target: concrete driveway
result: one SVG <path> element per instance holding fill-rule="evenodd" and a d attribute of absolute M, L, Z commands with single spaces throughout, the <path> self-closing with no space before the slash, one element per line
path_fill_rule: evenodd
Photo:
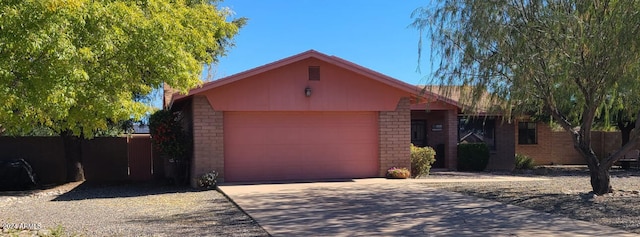
<path fill-rule="evenodd" d="M 362 179 L 337 182 L 312 182 L 308 183 L 224 185 L 219 188 L 250 215 L 268 232 L 274 236 L 463 236 L 637 236 L 620 230 L 587 222 L 564 218 L 496 202 L 430 188 L 429 182 L 447 182 L 447 180 L 410 180 Z M 520 179 L 532 179 L 528 178 L 504 176 L 492 181 Z M 464 182 L 475 182 L 468 180 Z"/>

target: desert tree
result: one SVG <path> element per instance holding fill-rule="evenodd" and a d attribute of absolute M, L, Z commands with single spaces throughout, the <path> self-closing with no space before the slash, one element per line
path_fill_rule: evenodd
<path fill-rule="evenodd" d="M 633 117 L 635 126 L 640 128 L 640 108 L 636 102 L 640 97 L 640 2 L 632 0 L 606 0 L 594 1 L 572 0 L 492 0 L 486 1 L 464 0 L 444 0 L 417 9 L 413 13 L 413 24 L 421 33 L 421 38 L 426 37 L 431 44 L 431 58 L 436 70 L 433 75 L 434 83 L 445 85 L 462 85 L 472 89 L 467 96 L 476 100 L 485 93 L 502 102 L 501 107 L 504 114 L 509 117 L 524 113 L 547 114 L 566 131 L 572 135 L 574 148 L 583 156 L 589 168 L 592 190 L 596 195 L 612 192 L 609 170 L 617 160 L 640 143 L 640 132 L 631 132 L 628 141 L 620 148 L 606 157 L 597 157 L 591 146 L 591 133 L 597 116 L 616 105 L 620 107 L 627 122 Z"/>

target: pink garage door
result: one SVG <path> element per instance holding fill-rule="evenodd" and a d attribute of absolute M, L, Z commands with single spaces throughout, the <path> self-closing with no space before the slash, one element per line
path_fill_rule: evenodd
<path fill-rule="evenodd" d="M 225 180 L 230 182 L 239 181 L 307 180 L 312 179 L 350 178 L 372 177 L 377 176 L 378 168 L 378 135 L 377 116 L 376 112 L 224 112 L 224 126 Z"/>

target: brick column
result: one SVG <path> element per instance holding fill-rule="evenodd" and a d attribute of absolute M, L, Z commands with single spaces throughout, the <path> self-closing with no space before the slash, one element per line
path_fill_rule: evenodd
<path fill-rule="evenodd" d="M 446 136 L 445 145 L 445 167 L 452 170 L 457 170 L 457 154 L 458 132 L 458 115 L 456 110 L 447 110 L 445 117 L 445 132 Z"/>
<path fill-rule="evenodd" d="M 224 158 L 223 127 L 223 112 L 214 110 L 209 103 L 205 96 L 193 96 L 192 104 L 193 132 L 193 158 L 191 168 L 191 176 L 195 179 L 192 179 L 191 185 L 195 187 L 197 185 L 196 180 L 200 175 L 213 170 L 217 171 L 220 175 L 218 181 L 224 182 Z"/>
<path fill-rule="evenodd" d="M 495 132 L 496 150 L 492 152 L 487 169 L 488 170 L 513 171 L 515 165 L 515 148 L 516 146 L 514 136 L 516 128 L 513 122 L 509 123 L 506 121 L 500 121 L 501 118 L 497 117 L 495 122 L 496 124 L 495 128 Z"/>
<path fill-rule="evenodd" d="M 173 95 L 174 93 L 178 92 L 178 91 L 172 88 L 167 83 L 163 83 L 163 108 L 165 109 L 169 109 L 170 106 L 172 101 Z"/>
<path fill-rule="evenodd" d="M 379 175 L 383 178 L 386 174 L 387 169 L 394 167 L 403 167 L 410 168 L 410 102 L 408 98 L 401 98 L 397 105 L 395 111 L 379 111 Z"/>

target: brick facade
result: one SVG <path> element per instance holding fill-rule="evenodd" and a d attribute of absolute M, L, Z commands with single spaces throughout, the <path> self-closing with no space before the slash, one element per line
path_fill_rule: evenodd
<path fill-rule="evenodd" d="M 427 145 L 433 148 L 438 152 L 436 160 L 432 168 L 445 168 L 453 170 L 457 169 L 457 159 L 458 129 L 459 121 L 464 115 L 457 114 L 457 110 L 439 110 L 435 111 L 413 110 L 411 114 L 411 119 L 418 121 L 426 121 L 427 127 L 427 136 L 428 138 Z M 499 117 L 491 120 L 495 122 L 495 150 L 491 150 L 491 155 L 487 169 L 490 170 L 512 170 L 514 166 L 515 142 L 513 138 L 515 126 L 513 123 L 501 122 Z M 443 130 L 432 129 L 437 125 L 443 125 Z M 443 152 L 438 151 L 440 146 L 444 147 Z M 444 157 L 444 160 L 438 160 L 438 157 Z"/>
<path fill-rule="evenodd" d="M 170 106 L 171 102 L 173 98 L 174 93 L 176 93 L 179 91 L 170 87 L 167 83 L 163 83 L 163 107 L 164 109 L 168 109 Z"/>
<path fill-rule="evenodd" d="M 388 168 L 395 167 L 403 167 L 410 168 L 411 164 L 410 159 L 410 135 L 411 123 L 410 102 L 408 98 L 402 98 L 398 103 L 395 111 L 383 111 L 379 112 L 379 152 L 380 176 L 385 176 Z"/>
<path fill-rule="evenodd" d="M 457 169 L 457 154 L 458 132 L 458 115 L 457 110 L 446 110 L 445 113 L 445 123 L 444 127 L 445 133 L 445 167 L 448 167 L 450 169 Z"/>
<path fill-rule="evenodd" d="M 518 129 L 516 123 L 514 140 L 517 154 L 524 154 L 534 159 L 536 165 L 563 164 L 563 165 L 582 164 L 586 164 L 584 158 L 577 152 L 573 146 L 572 135 L 565 131 L 554 131 L 545 123 L 537 122 L 537 144 L 518 144 Z M 619 149 L 621 146 L 621 137 L 620 132 L 608 132 L 594 131 L 592 134 L 592 148 L 598 157 L 602 157 L 607 156 L 609 152 Z"/>
<path fill-rule="evenodd" d="M 519 144 L 518 141 L 519 133 L 517 125 L 519 121 L 518 121 L 514 129 L 515 133 L 515 137 L 514 138 L 516 146 L 516 153 L 526 155 L 532 158 L 536 161 L 536 164 L 548 164 L 552 163 L 553 157 L 553 150 L 552 146 L 553 142 L 552 136 L 552 132 L 550 127 L 544 123 L 537 123 L 537 144 Z M 566 148 L 573 149 L 572 145 L 567 146 Z"/>
<path fill-rule="evenodd" d="M 514 161 L 515 153 L 515 148 L 516 142 L 514 138 L 514 130 L 518 127 L 513 122 L 501 121 L 497 117 L 495 129 L 496 147 L 495 151 L 492 151 L 489 162 L 487 166 L 487 170 L 506 170 L 510 171 L 514 169 L 515 165 Z"/>
<path fill-rule="evenodd" d="M 223 112 L 214 110 L 209 103 L 205 96 L 193 96 L 192 103 L 193 133 L 193 156 L 191 172 L 191 176 L 193 177 L 191 185 L 196 186 L 196 178 L 205 173 L 214 170 L 220 173 L 218 180 L 224 182 L 224 157 L 223 126 Z"/>

